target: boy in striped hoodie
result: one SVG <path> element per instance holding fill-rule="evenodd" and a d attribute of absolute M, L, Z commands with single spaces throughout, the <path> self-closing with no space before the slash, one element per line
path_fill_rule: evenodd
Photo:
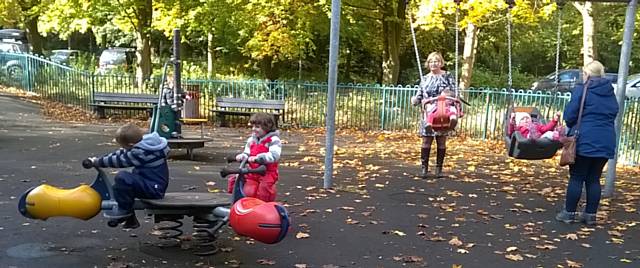
<path fill-rule="evenodd" d="M 105 212 L 105 217 L 110 218 L 117 224 L 124 222 L 124 228 L 135 228 L 139 227 L 133 208 L 135 198 L 154 199 L 159 199 L 163 198 L 169 182 L 169 173 L 166 159 L 169 151 L 167 140 L 156 133 L 145 134 L 140 128 L 130 123 L 119 128 L 116 132 L 116 141 L 123 148 L 99 158 L 91 158 L 94 166 L 106 168 L 123 168 L 134 167 L 131 171 L 122 170 L 117 173 L 113 187 L 114 197 L 118 205 L 116 209 Z"/>
<path fill-rule="evenodd" d="M 272 115 L 265 113 L 256 113 L 251 116 L 249 123 L 252 127 L 251 135 L 248 139 L 244 148 L 244 151 L 236 156 L 237 162 L 247 160 L 249 168 L 256 168 L 263 164 L 267 167 L 265 175 L 253 174 L 248 174 L 244 176 L 245 182 L 243 189 L 245 196 L 258 198 L 266 202 L 270 202 L 276 200 L 276 183 L 278 179 L 278 162 L 280 158 L 281 150 L 281 141 L 279 137 L 279 133 L 276 127 L 276 123 Z M 228 179 L 228 193 L 232 192 L 237 175 L 234 175 Z"/>

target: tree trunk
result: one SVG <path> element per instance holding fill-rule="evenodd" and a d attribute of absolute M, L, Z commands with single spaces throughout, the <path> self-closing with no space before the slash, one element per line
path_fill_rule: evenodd
<path fill-rule="evenodd" d="M 34 16 L 29 18 L 25 21 L 25 25 L 27 32 L 27 37 L 32 47 L 32 53 L 40 55 L 43 55 L 43 47 L 42 36 L 39 34 L 37 25 L 39 17 L 38 15 L 34 15 Z"/>
<path fill-rule="evenodd" d="M 592 13 L 593 13 L 592 2 L 577 3 L 579 2 L 573 2 L 574 7 L 578 9 L 582 16 L 583 24 L 583 46 L 582 50 L 583 58 L 583 64 L 587 65 L 586 64 L 596 59 L 597 59 L 597 54 L 594 37 L 595 27 L 594 21 Z"/>
<path fill-rule="evenodd" d="M 277 80 L 279 76 L 278 69 L 278 67 L 274 64 L 273 59 L 273 57 L 269 56 L 265 56 L 261 61 L 260 63 L 263 74 L 268 80 L 273 81 Z"/>
<path fill-rule="evenodd" d="M 150 41 L 150 34 L 152 14 L 152 0 L 144 0 L 144 5 L 138 9 L 140 15 L 138 19 L 136 45 L 137 49 L 136 52 L 138 63 L 136 71 L 137 84 L 139 88 L 143 88 L 145 82 L 149 77 L 151 73 L 151 64 Z"/>
<path fill-rule="evenodd" d="M 207 35 L 207 75 L 208 79 L 212 79 L 214 76 L 214 70 L 215 54 L 215 50 L 214 35 L 212 32 L 208 32 Z"/>
<path fill-rule="evenodd" d="M 382 83 L 389 85 L 394 85 L 398 82 L 400 66 L 400 46 L 402 35 L 402 24 L 405 20 L 406 16 L 406 6 L 405 1 L 399 0 L 394 1 L 385 1 L 382 22 L 382 35 L 384 39 L 383 44 L 383 55 L 382 68 L 383 72 Z"/>
<path fill-rule="evenodd" d="M 467 89 L 471 83 L 473 68 L 475 61 L 476 50 L 478 42 L 478 38 L 477 37 L 479 30 L 473 23 L 469 23 L 466 28 L 464 43 L 463 55 L 460 81 L 459 88 L 461 90 Z"/>

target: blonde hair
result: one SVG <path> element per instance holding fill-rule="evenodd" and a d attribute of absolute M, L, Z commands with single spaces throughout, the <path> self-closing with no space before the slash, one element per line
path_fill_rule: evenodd
<path fill-rule="evenodd" d="M 123 146 L 123 147 L 135 144 L 141 141 L 143 137 L 144 133 L 139 127 L 132 123 L 129 123 L 120 127 L 116 132 L 115 138 L 119 145 Z"/>
<path fill-rule="evenodd" d="M 425 68 L 428 68 L 428 62 L 431 61 L 440 61 L 441 65 L 444 66 L 445 62 L 443 56 L 438 52 L 433 52 L 428 55 L 427 59 L 424 64 Z"/>
<path fill-rule="evenodd" d="M 605 69 L 603 65 L 599 61 L 595 60 L 588 63 L 583 67 L 583 71 L 590 77 L 601 77 L 605 75 Z"/>

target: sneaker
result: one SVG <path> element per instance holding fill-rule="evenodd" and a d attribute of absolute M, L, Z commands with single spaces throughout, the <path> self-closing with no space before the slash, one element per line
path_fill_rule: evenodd
<path fill-rule="evenodd" d="M 114 208 L 116 209 L 109 210 L 103 213 L 104 218 L 117 219 L 128 217 L 132 215 L 132 212 L 127 210 L 123 210 L 118 208 Z"/>
<path fill-rule="evenodd" d="M 564 209 L 556 215 L 555 219 L 562 222 L 567 223 L 567 224 L 577 222 L 576 217 L 577 212 L 568 212 Z"/>
<path fill-rule="evenodd" d="M 581 219 L 580 217 L 580 221 L 587 225 L 588 225 L 592 226 L 597 224 L 597 218 L 596 214 L 588 213 L 583 213 Z"/>
<path fill-rule="evenodd" d="M 135 215 L 136 214 L 132 214 L 132 215 L 128 217 L 124 223 L 123 228 L 128 229 L 135 229 L 140 227 L 140 224 Z"/>

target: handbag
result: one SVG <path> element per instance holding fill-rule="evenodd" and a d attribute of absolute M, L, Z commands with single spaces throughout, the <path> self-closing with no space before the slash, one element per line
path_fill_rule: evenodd
<path fill-rule="evenodd" d="M 563 149 L 560 158 L 559 165 L 562 166 L 571 165 L 575 163 L 576 151 L 577 140 L 579 136 L 579 132 L 586 96 L 589 83 L 589 78 L 587 75 L 587 81 L 584 86 L 580 104 L 579 112 L 577 121 L 576 126 L 574 129 L 574 135 L 572 136 L 566 135 L 568 136 L 564 138 L 560 141 L 563 145 Z"/>

